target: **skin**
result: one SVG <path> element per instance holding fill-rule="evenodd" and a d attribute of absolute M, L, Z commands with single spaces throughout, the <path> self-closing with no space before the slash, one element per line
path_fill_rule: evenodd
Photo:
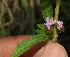
<path fill-rule="evenodd" d="M 66 57 L 67 55 L 66 51 L 65 51 L 64 47 L 57 43 L 52 43 L 47 45 L 47 44 L 49 41 L 50 40 L 45 40 L 47 41 L 44 41 L 33 46 L 23 54 L 18 57 Z M 13 52 L 13 51 L 18 44 L 22 41 L 34 35 L 20 35 L 22 36 L 18 35 L 20 36 L 13 36 L 2 38 L 0 38 L 0 57 L 11 57 L 11 56 Z"/>

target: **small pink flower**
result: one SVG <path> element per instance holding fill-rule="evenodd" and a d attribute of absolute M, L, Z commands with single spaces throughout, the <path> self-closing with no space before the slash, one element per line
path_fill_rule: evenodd
<path fill-rule="evenodd" d="M 53 21 L 53 16 L 49 21 L 49 16 L 48 18 L 47 16 L 46 21 L 51 23 L 49 24 L 51 25 L 53 24 L 56 23 L 56 20 Z"/>
<path fill-rule="evenodd" d="M 48 29 L 49 30 L 50 30 L 50 26 L 55 23 L 53 20 L 53 16 L 49 21 L 49 17 L 46 18 L 47 23 L 44 23 Z"/>
<path fill-rule="evenodd" d="M 54 23 L 56 23 L 56 20 L 54 20 Z"/>
<path fill-rule="evenodd" d="M 60 31 L 60 27 L 61 29 L 62 27 L 63 22 L 61 21 L 57 21 L 57 27 Z"/>
<path fill-rule="evenodd" d="M 48 22 L 50 21 L 48 16 L 46 19 L 47 23 Z"/>
<path fill-rule="evenodd" d="M 46 26 L 48 29 L 49 31 L 50 29 L 50 22 L 45 23 L 48 25 Z"/>
<path fill-rule="evenodd" d="M 53 16 L 49 21 L 49 17 L 46 18 L 47 23 L 44 23 L 48 29 L 49 30 L 50 30 L 50 26 L 56 22 L 56 20 L 53 21 Z"/>
<path fill-rule="evenodd" d="M 60 31 L 60 27 L 56 27 L 59 29 Z"/>
<path fill-rule="evenodd" d="M 50 25 L 54 24 L 55 22 L 56 24 L 56 20 L 53 21 L 53 16 L 50 20 Z"/>
<path fill-rule="evenodd" d="M 49 31 L 50 29 L 50 22 L 46 22 L 48 23 L 44 23 L 48 29 Z"/>

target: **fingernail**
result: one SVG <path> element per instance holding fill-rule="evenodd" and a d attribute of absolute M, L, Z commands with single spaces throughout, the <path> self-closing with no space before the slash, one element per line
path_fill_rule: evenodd
<path fill-rule="evenodd" d="M 66 57 L 68 57 L 67 55 Z"/>
<path fill-rule="evenodd" d="M 44 49 L 44 47 L 41 48 L 41 49 L 37 51 L 35 55 L 32 57 L 41 57 L 41 55 Z"/>
<path fill-rule="evenodd" d="M 64 47 L 57 43 L 53 43 L 46 45 L 42 53 L 41 57 L 68 57 L 67 54 L 66 49 L 65 51 Z"/>
<path fill-rule="evenodd" d="M 41 53 L 42 53 L 44 49 L 44 47 L 43 47 L 40 49 Z"/>
<path fill-rule="evenodd" d="M 68 57 L 67 51 L 66 53 L 66 57 Z"/>

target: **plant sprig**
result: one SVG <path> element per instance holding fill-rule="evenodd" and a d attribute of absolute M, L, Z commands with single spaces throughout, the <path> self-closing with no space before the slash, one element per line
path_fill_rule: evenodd
<path fill-rule="evenodd" d="M 30 37 L 25 40 L 19 43 L 17 47 L 15 47 L 14 51 L 13 51 L 12 57 L 16 57 L 27 51 L 32 46 L 40 42 L 44 41 L 49 38 L 48 38 L 53 37 L 54 35 L 53 42 L 56 42 L 57 37 L 56 36 L 57 36 L 57 29 L 59 29 L 60 32 L 60 29 L 62 29 L 62 23 L 60 27 L 60 23 L 61 23 L 61 21 L 58 21 L 58 13 L 59 13 L 59 3 L 60 1 L 56 0 L 57 2 L 56 2 L 56 11 L 55 11 L 55 17 L 54 20 L 58 21 L 56 24 L 55 21 L 52 20 L 53 18 L 52 18 L 53 16 L 52 6 L 51 6 L 51 3 L 50 0 L 40 0 L 41 3 L 41 10 L 42 10 L 42 14 L 45 22 L 46 22 L 48 16 L 50 20 L 47 21 L 47 23 L 44 23 L 44 24 L 37 24 L 38 27 L 40 28 L 35 31 L 39 34 L 35 35 L 34 36 Z M 58 26 L 56 27 L 56 26 Z M 52 20 L 52 21 L 51 20 Z M 53 23 L 52 23 L 53 22 Z M 55 23 L 55 24 L 54 23 Z M 53 24 L 54 24 L 54 25 Z M 59 26 L 59 27 L 58 27 Z M 55 37 L 56 37 L 56 38 Z"/>
<path fill-rule="evenodd" d="M 62 0 L 56 0 L 56 4 L 55 13 L 54 21 L 55 19 L 57 23 L 58 20 L 58 16 L 59 12 L 60 1 Z M 53 37 L 52 41 L 54 44 L 57 40 L 58 35 L 57 32 L 56 24 L 55 23 L 54 30 L 54 39 Z"/>

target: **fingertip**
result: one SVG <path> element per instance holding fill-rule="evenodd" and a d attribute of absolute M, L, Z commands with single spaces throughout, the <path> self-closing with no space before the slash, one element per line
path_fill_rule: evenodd
<path fill-rule="evenodd" d="M 63 46 L 59 45 L 61 44 L 55 43 L 51 43 L 45 46 L 45 47 L 40 49 L 35 55 L 34 57 L 66 57 L 67 55 L 67 53 Z"/>
<path fill-rule="evenodd" d="M 15 35 L 14 40 L 17 44 L 17 45 L 24 40 L 34 35 L 18 35 L 20 36 L 16 36 Z"/>
<path fill-rule="evenodd" d="M 5 37 L 1 38 L 0 39 L 0 56 L 5 57 L 6 56 L 7 57 L 11 57 L 11 56 L 13 52 L 13 51 L 18 44 L 22 41 L 32 36 L 33 35 L 20 35 L 18 36 L 13 36 L 7 37 L 3 38 Z"/>
<path fill-rule="evenodd" d="M 51 43 L 47 45 L 46 45 L 44 50 L 41 56 L 44 57 L 66 57 L 67 56 L 66 49 L 65 51 L 64 47 L 57 43 Z"/>

